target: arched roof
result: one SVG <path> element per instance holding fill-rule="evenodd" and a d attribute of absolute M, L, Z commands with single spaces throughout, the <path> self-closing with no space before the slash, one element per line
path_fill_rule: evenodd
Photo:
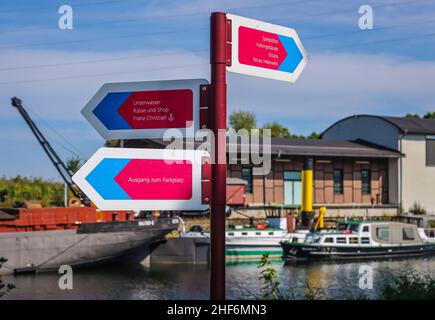
<path fill-rule="evenodd" d="M 379 119 L 384 121 L 392 125 L 398 129 L 401 133 L 408 134 L 428 134 L 430 135 L 435 134 L 435 120 L 431 119 L 410 118 L 400 117 L 385 116 L 373 115 L 361 115 L 355 115 L 341 119 L 333 124 L 322 132 L 321 136 L 330 129 L 340 123 L 353 118 L 364 117 L 369 117 Z"/>

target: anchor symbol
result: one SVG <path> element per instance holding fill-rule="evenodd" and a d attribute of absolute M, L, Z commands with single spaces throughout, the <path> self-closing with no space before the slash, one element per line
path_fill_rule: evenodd
<path fill-rule="evenodd" d="M 172 113 L 171 113 L 168 118 L 169 121 L 172 121 L 176 118 L 174 118 Z"/>

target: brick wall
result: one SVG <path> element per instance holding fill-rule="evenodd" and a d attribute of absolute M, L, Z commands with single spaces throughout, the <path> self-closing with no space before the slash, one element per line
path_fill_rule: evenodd
<path fill-rule="evenodd" d="M 376 204 L 388 204 L 388 194 L 387 159 L 369 159 L 341 158 L 324 158 L 315 160 L 313 189 L 314 203 L 337 204 L 371 204 L 372 200 Z M 284 200 L 284 171 L 298 171 L 302 170 L 303 157 L 293 157 L 288 159 L 273 160 L 271 171 L 264 180 L 262 176 L 253 176 L 253 193 L 247 193 L 247 202 L 250 204 L 264 204 L 263 194 L 266 193 L 266 204 L 283 204 Z M 371 173 L 371 192 L 367 195 L 362 195 L 361 176 L 361 170 L 369 169 Z M 334 194 L 333 173 L 333 169 L 341 169 L 343 173 L 343 194 Z M 234 165 L 228 165 L 228 177 L 234 177 L 241 178 L 241 168 L 246 165 Z M 263 187 L 265 179 L 265 190 Z"/>

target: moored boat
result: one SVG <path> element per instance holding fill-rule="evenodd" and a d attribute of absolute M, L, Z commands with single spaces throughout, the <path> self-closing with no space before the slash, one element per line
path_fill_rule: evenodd
<path fill-rule="evenodd" d="M 308 234 L 304 242 L 302 243 L 285 240 L 280 242 L 283 250 L 283 258 L 287 260 L 356 259 L 385 258 L 410 256 L 431 254 L 435 253 L 435 243 L 422 236 L 422 231 L 413 224 L 409 224 L 396 222 L 380 221 L 371 222 L 367 221 L 361 221 L 347 224 L 345 229 L 332 232 L 315 232 Z"/>
<path fill-rule="evenodd" d="M 133 220 L 129 213 L 124 212 L 110 213 L 111 221 L 104 220 L 105 213 L 98 212 L 95 208 L 43 208 L 38 210 L 15 209 L 2 211 L 0 222 L 0 258 L 7 260 L 2 265 L 0 273 L 34 272 L 56 270 L 62 265 L 69 265 L 73 267 L 82 267 L 122 260 L 142 261 L 150 252 L 156 244 L 163 240 L 165 235 L 178 227 L 178 219 L 167 218 L 163 219 Z"/>

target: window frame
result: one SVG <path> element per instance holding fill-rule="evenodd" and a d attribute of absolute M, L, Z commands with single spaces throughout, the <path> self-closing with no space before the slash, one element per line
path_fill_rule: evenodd
<path fill-rule="evenodd" d="M 425 155 L 426 167 L 435 167 L 435 136 L 426 136 L 425 139 Z M 430 158 L 429 156 L 429 153 L 428 150 L 433 150 L 433 155 L 432 153 Z M 428 144 L 433 144 L 432 148 L 429 148 Z M 429 160 L 431 160 L 432 158 L 433 162 Z"/>
<path fill-rule="evenodd" d="M 338 168 L 334 168 L 336 169 L 333 169 L 333 188 L 334 194 L 340 195 L 344 194 L 344 180 L 343 169 Z M 336 176 L 336 172 L 339 172 L 340 174 L 340 181 L 338 182 L 337 183 Z M 337 190 L 337 185 L 340 186 L 340 190 Z"/>
<path fill-rule="evenodd" d="M 241 170 L 241 179 L 246 181 L 247 183 L 245 187 L 245 192 L 248 193 L 252 194 L 254 186 L 253 185 L 253 168 L 251 167 L 242 167 Z M 249 176 L 247 180 L 244 175 L 244 170 L 249 170 Z"/>
<path fill-rule="evenodd" d="M 372 188 L 371 187 L 371 170 L 369 169 L 362 169 L 361 172 L 361 193 L 364 195 L 371 195 Z M 366 183 L 364 182 L 363 173 L 363 172 L 367 172 L 367 176 L 368 182 Z M 366 189 L 365 190 L 364 185 L 368 186 L 368 189 Z"/>

